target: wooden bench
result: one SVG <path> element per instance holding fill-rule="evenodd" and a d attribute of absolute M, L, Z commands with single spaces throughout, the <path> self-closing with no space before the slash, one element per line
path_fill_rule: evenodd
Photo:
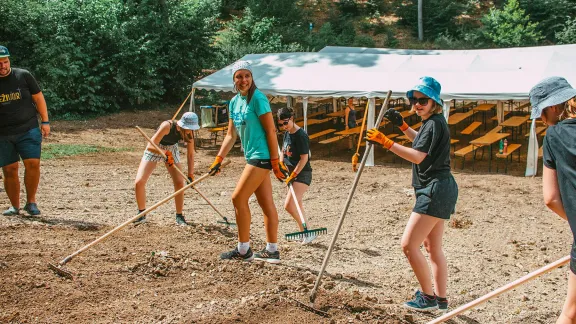
<path fill-rule="evenodd" d="M 535 131 L 537 136 L 544 132 L 547 128 L 546 126 L 539 126 L 535 128 Z M 530 134 L 530 132 L 528 132 L 528 133 L 524 135 L 526 136 L 524 137 L 529 138 Z"/>
<path fill-rule="evenodd" d="M 307 114 L 307 118 L 311 118 L 324 114 L 324 112 L 315 112 L 317 113 Z M 302 117 L 295 118 L 294 121 L 294 122 L 303 121 L 304 119 L 303 115 Z"/>
<path fill-rule="evenodd" d="M 464 167 L 465 160 L 465 156 L 471 153 L 473 153 L 473 162 L 475 159 L 475 153 L 477 149 L 481 147 L 482 146 L 469 145 L 456 151 L 454 151 L 454 156 L 457 157 L 461 157 L 462 159 L 462 164 L 461 169 L 465 168 Z M 473 164 L 473 171 L 474 169 L 474 162 Z"/>
<path fill-rule="evenodd" d="M 482 125 L 482 123 L 480 122 L 474 121 L 476 122 L 473 122 L 463 130 L 460 133 L 463 135 L 469 135 L 473 133 L 478 127 Z"/>
<path fill-rule="evenodd" d="M 508 161 L 509 156 L 511 161 L 512 157 L 512 154 L 516 151 L 518 151 L 518 162 L 520 162 L 520 155 L 521 151 L 519 149 L 521 146 L 521 144 L 509 144 L 507 147 L 507 152 L 505 153 L 498 153 L 496 154 L 496 158 L 505 159 L 506 163 L 505 164 L 505 173 L 507 173 Z M 498 171 L 498 163 L 497 165 L 497 173 Z"/>
<path fill-rule="evenodd" d="M 316 139 L 322 136 L 330 134 L 336 131 L 336 129 L 327 129 L 313 134 L 309 134 L 309 139 L 311 140 Z"/>
<path fill-rule="evenodd" d="M 504 111 L 503 114 L 503 118 L 504 118 L 512 112 L 508 111 Z M 494 116 L 490 119 L 493 121 L 498 121 L 498 115 Z"/>
<path fill-rule="evenodd" d="M 496 126 L 496 127 L 486 133 L 487 134 L 497 133 L 501 131 L 504 128 L 501 126 Z"/>
<path fill-rule="evenodd" d="M 207 130 L 211 133 L 210 136 L 210 140 L 214 139 L 214 144 L 216 147 L 217 143 L 217 139 L 220 132 L 222 132 L 222 136 L 226 132 L 228 128 L 227 126 L 222 126 L 224 127 L 219 127 L 207 128 Z"/>

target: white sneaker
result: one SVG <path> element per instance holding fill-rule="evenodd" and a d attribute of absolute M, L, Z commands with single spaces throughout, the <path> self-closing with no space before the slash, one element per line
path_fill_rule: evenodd
<path fill-rule="evenodd" d="M 318 235 L 311 234 L 311 235 L 304 237 L 302 241 L 302 245 L 306 245 L 312 242 L 317 236 Z"/>

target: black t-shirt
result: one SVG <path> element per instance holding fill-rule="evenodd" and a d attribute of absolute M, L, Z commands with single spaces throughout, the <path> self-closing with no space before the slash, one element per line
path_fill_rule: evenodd
<path fill-rule="evenodd" d="M 548 127 L 543 144 L 543 162 L 546 167 L 556 170 L 559 189 L 563 206 L 566 213 L 569 224 L 574 235 L 576 236 L 576 140 L 576 119 L 568 119 L 560 122 L 556 125 Z"/>
<path fill-rule="evenodd" d="M 11 135 L 15 135 L 27 132 L 31 129 L 38 127 L 37 112 L 36 107 L 32 99 L 32 95 L 40 93 L 41 91 L 34 77 L 27 70 L 16 68 L 12 68 L 10 74 L 5 77 L 0 77 L 0 136 Z"/>
<path fill-rule="evenodd" d="M 412 184 L 414 188 L 422 188 L 427 186 L 433 179 L 444 179 L 450 177 L 450 132 L 446 120 L 442 114 L 433 114 L 431 117 L 423 121 L 422 125 L 413 142 L 412 149 L 428 154 L 420 164 L 413 164 L 413 175 Z"/>
<path fill-rule="evenodd" d="M 309 138 L 305 131 L 301 128 L 293 134 L 288 133 L 290 132 L 285 132 L 283 142 L 283 147 L 282 151 L 284 158 L 284 162 L 288 168 L 292 171 L 299 162 L 301 158 L 300 156 L 304 154 L 309 154 Z M 310 155 L 307 162 L 301 171 L 312 171 L 310 163 Z"/>

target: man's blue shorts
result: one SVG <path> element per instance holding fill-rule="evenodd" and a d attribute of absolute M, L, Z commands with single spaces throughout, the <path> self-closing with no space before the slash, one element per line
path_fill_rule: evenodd
<path fill-rule="evenodd" d="M 36 127 L 24 133 L 16 135 L 0 136 L 0 167 L 2 167 L 17 162 L 21 159 L 23 160 L 30 159 L 40 159 L 41 153 L 42 134 L 41 133 L 40 128 Z"/>

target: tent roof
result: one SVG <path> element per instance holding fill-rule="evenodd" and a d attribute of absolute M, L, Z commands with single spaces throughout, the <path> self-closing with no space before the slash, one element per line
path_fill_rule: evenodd
<path fill-rule="evenodd" d="M 556 46 L 498 49 L 451 51 L 442 51 L 328 47 L 317 53 L 250 54 L 241 58 L 252 63 L 254 81 L 260 90 L 269 95 L 324 97 L 384 97 L 389 89 L 393 91 L 393 97 L 404 97 L 406 91 L 416 83 L 419 77 L 426 75 L 433 76 L 442 84 L 442 98 L 446 100 L 453 99 L 522 100 L 528 99 L 528 92 L 537 82 L 546 77 L 557 75 L 565 77 L 573 84 L 576 79 L 576 45 L 560 45 Z M 233 86 L 230 65 L 194 83 L 193 88 L 221 91 L 233 91 Z"/>

